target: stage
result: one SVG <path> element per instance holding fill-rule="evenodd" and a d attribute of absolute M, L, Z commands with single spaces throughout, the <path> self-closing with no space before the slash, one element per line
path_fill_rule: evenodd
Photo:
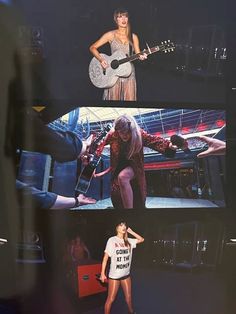
<path fill-rule="evenodd" d="M 200 208 L 217 208 L 218 206 L 211 201 L 204 199 L 195 199 L 179 198 L 157 197 L 147 197 L 146 202 L 146 208 Z M 97 201 L 97 203 L 96 204 L 80 206 L 79 209 L 83 210 L 84 209 L 88 210 L 107 209 L 114 209 L 110 198 L 105 198 L 107 199 Z"/>
<path fill-rule="evenodd" d="M 196 314 L 219 314 L 226 313 L 226 286 L 219 274 L 211 271 L 200 271 L 196 272 L 167 270 L 149 269 L 136 269 L 132 274 L 132 290 L 134 308 L 137 314 Z M 106 294 L 100 294 L 81 301 L 80 307 L 83 314 L 103 314 L 103 308 Z M 118 314 L 127 313 L 127 310 L 122 290 L 120 289 L 117 297 L 113 305 L 111 313 Z"/>

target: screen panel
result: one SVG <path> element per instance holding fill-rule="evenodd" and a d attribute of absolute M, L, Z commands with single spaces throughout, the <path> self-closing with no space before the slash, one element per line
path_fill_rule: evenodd
<path fill-rule="evenodd" d="M 225 99 L 225 65 L 227 54 L 225 39 L 225 15 L 224 2 L 210 0 L 206 3 L 202 1 L 194 2 L 185 1 L 177 2 L 172 0 L 167 3 L 161 1 L 137 2 L 132 0 L 124 4 L 128 11 L 132 30 L 139 37 L 140 51 L 162 45 L 169 40 L 174 46 L 174 51 L 170 50 L 153 53 L 144 61 L 135 60 L 133 63 L 136 69 L 137 91 L 137 100 L 142 101 L 187 101 L 191 102 L 224 103 Z M 25 19 L 25 25 L 19 27 L 19 36 L 23 46 L 30 54 L 32 58 L 32 68 L 35 80 L 34 93 L 35 99 L 46 99 L 51 98 L 59 100 L 70 99 L 74 101 L 91 102 L 102 100 L 103 96 L 103 88 L 95 87 L 89 78 L 89 65 L 93 56 L 88 48 L 105 33 L 115 29 L 113 18 L 113 13 L 118 4 L 103 0 L 98 3 L 79 1 L 60 2 L 56 1 L 30 1 L 21 0 L 15 3 Z M 111 50 L 108 43 L 100 48 L 99 52 L 111 56 Z"/>
<path fill-rule="evenodd" d="M 175 156 L 170 158 L 161 153 L 149 147 L 143 147 L 142 154 L 143 161 L 142 165 L 144 174 L 141 189 L 145 189 L 146 203 L 145 208 L 214 208 L 225 207 L 225 199 L 226 171 L 224 155 L 215 155 L 202 158 L 197 158 L 198 154 L 208 149 L 209 145 L 199 137 L 204 136 L 211 139 L 217 139 L 225 143 L 226 137 L 226 110 L 218 109 L 186 108 L 175 107 L 171 108 L 143 107 L 136 108 L 130 107 L 106 107 L 81 107 L 51 122 L 49 126 L 55 130 L 67 130 L 71 125 L 73 116 L 74 122 L 73 132 L 77 133 L 80 138 L 85 138 L 92 133 L 96 136 L 108 124 L 113 125 L 116 119 L 122 116 L 134 117 L 139 129 L 144 131 L 154 139 L 164 139 L 168 141 L 175 135 L 183 137 L 188 143 L 188 150 L 177 149 Z M 113 176 L 115 169 L 99 178 L 92 178 L 88 188 L 85 194 L 90 197 L 95 197 L 98 202 L 94 205 L 84 205 L 79 209 L 99 209 L 114 208 L 114 203 L 111 198 L 114 180 Z M 111 145 L 106 145 L 103 149 L 100 162 L 95 170 L 96 175 L 106 170 L 111 166 L 111 158 L 114 153 L 111 149 Z M 78 173 L 77 185 L 80 179 L 80 175 L 84 168 L 83 164 Z M 64 176 L 62 181 L 68 189 L 67 180 Z M 135 173 L 136 165 L 131 163 Z M 63 193 L 63 184 L 60 188 L 60 192 Z M 71 196 L 75 192 L 71 187 Z"/>

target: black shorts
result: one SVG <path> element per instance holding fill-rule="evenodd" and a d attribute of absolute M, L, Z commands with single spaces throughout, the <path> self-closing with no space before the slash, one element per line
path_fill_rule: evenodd
<path fill-rule="evenodd" d="M 128 167 L 134 168 L 131 166 L 133 165 L 132 161 L 128 160 L 120 160 L 118 163 L 118 164 L 113 174 L 113 175 L 112 179 L 114 180 L 117 176 L 118 178 L 119 173 L 124 169 Z"/>
<path fill-rule="evenodd" d="M 124 280 L 130 277 L 130 274 L 119 278 L 114 278 L 108 277 L 109 279 L 116 280 Z"/>

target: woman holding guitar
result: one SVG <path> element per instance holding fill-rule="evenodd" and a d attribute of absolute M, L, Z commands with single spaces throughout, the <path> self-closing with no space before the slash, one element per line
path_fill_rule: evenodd
<path fill-rule="evenodd" d="M 114 20 L 116 24 L 117 28 L 104 34 L 94 43 L 90 47 L 90 51 L 99 62 L 104 72 L 104 74 L 109 65 L 101 53 L 97 50 L 102 46 L 108 43 L 110 44 L 112 54 L 118 51 L 122 52 L 126 55 L 130 55 L 134 52 L 135 54 L 140 53 L 139 40 L 137 35 L 131 32 L 128 13 L 126 9 L 119 9 L 114 12 Z M 132 68 L 131 73 L 128 77 L 119 77 L 115 84 L 112 87 L 104 89 L 103 100 L 123 100 L 134 101 L 137 99 L 136 94 L 136 82 L 134 65 L 130 64 Z M 140 54 L 139 59 L 143 60 L 147 58 L 147 54 L 143 53 L 145 54 Z"/>
<path fill-rule="evenodd" d="M 107 281 L 106 270 L 109 257 L 111 261 L 110 266 L 108 280 L 108 294 L 107 299 L 105 305 L 105 309 L 104 314 L 109 314 L 111 309 L 112 304 L 116 297 L 120 284 L 123 290 L 128 308 L 130 314 L 134 314 L 132 303 L 131 286 L 130 269 L 132 258 L 132 251 L 136 246 L 138 244 L 144 242 L 144 238 L 129 228 L 125 222 L 119 222 L 116 226 L 116 235 L 108 239 L 106 246 L 102 263 L 102 267 L 100 279 L 103 282 Z M 133 238 L 128 237 L 129 233 Z"/>
<path fill-rule="evenodd" d="M 141 208 L 145 207 L 146 191 L 146 185 L 144 169 L 144 158 L 143 147 L 145 146 L 155 150 L 167 157 L 174 157 L 177 148 L 186 149 L 188 145 L 185 140 L 176 135 L 180 139 L 180 143 L 173 144 L 171 141 L 154 135 L 149 134 L 140 128 L 133 117 L 125 114 L 117 118 L 114 122 L 114 126 L 108 134 L 105 140 L 101 146 L 101 150 L 105 145 L 110 144 L 111 167 L 104 171 L 94 175 L 95 178 L 104 175 L 109 171 L 111 171 L 111 197 L 114 208 L 122 209 L 125 208 Z"/>

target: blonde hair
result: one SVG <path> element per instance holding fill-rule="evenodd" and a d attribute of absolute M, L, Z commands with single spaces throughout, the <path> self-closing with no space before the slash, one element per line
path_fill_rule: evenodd
<path fill-rule="evenodd" d="M 123 8 L 118 8 L 120 9 L 115 10 L 114 15 L 114 20 L 117 25 L 117 17 L 120 15 L 124 15 L 129 18 L 129 15 L 127 10 Z M 128 38 L 130 43 L 133 45 L 133 41 L 131 27 L 129 20 L 128 21 L 128 26 L 127 24 L 126 34 Z"/>
<path fill-rule="evenodd" d="M 124 114 L 116 119 L 114 122 L 114 127 L 115 131 L 120 131 L 126 133 L 126 132 L 130 132 L 131 134 L 131 138 L 128 152 L 127 153 L 127 159 L 131 159 L 133 155 L 139 153 L 142 148 L 142 139 L 140 129 L 135 119 L 131 116 Z"/>

